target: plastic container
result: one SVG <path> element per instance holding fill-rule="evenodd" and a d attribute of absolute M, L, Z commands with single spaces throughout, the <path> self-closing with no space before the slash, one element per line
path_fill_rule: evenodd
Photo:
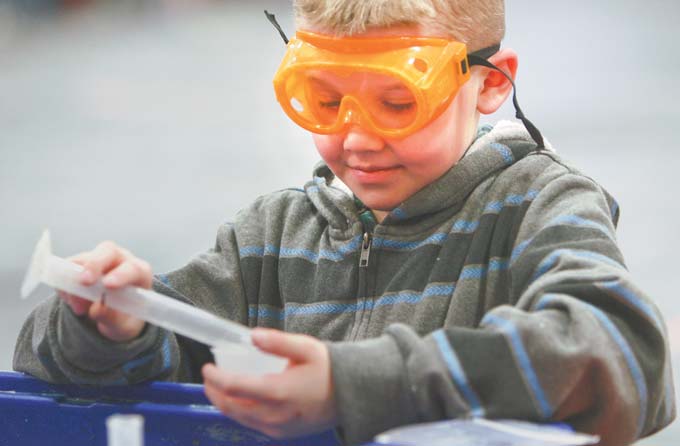
<path fill-rule="evenodd" d="M 328 431 L 318 435 L 289 440 L 274 440 L 260 433 L 244 427 L 227 418 L 209 403 L 205 396 L 201 385 L 158 382 L 142 385 L 98 388 L 69 385 L 52 385 L 20 373 L 10 372 L 0 372 L 0 445 L 21 446 L 45 445 L 54 446 L 107 446 L 106 418 L 114 414 L 138 414 L 144 417 L 144 446 L 225 446 L 229 445 L 256 446 L 266 445 L 289 446 L 336 446 L 340 444 L 333 431 Z"/>

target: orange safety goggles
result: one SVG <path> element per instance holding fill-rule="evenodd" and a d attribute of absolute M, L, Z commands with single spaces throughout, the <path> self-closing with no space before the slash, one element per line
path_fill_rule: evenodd
<path fill-rule="evenodd" d="M 544 148 L 543 137 L 538 129 L 526 117 L 519 106 L 514 80 L 506 73 L 486 60 L 500 49 L 500 44 L 467 54 L 466 44 L 442 38 L 397 36 L 376 38 L 354 37 L 336 37 L 300 31 L 289 41 L 274 16 L 265 10 L 265 14 L 287 44 L 287 51 L 273 81 L 277 99 L 289 117 L 302 127 L 314 133 L 325 134 L 339 133 L 356 124 L 369 131 L 386 138 L 401 139 L 417 131 L 438 117 L 454 99 L 459 89 L 470 77 L 470 66 L 480 65 L 500 72 L 513 85 L 513 101 L 516 111 L 516 117 L 522 121 L 539 148 Z"/>
<path fill-rule="evenodd" d="M 274 78 L 274 86 L 279 103 L 292 120 L 309 131 L 322 134 L 340 133 L 353 124 L 372 132 L 390 138 L 402 138 L 415 132 L 439 116 L 453 100 L 458 90 L 471 77 L 465 44 L 447 39 L 423 37 L 337 38 L 299 30 L 288 44 L 287 52 Z"/>

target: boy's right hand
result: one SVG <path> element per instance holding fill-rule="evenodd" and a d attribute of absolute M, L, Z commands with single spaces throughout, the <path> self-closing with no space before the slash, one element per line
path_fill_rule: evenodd
<path fill-rule="evenodd" d="M 80 265 L 85 269 L 80 278 L 80 283 L 85 286 L 93 285 L 101 278 L 103 284 L 107 290 L 113 290 L 128 286 L 136 286 L 141 288 L 150 289 L 152 284 L 152 270 L 148 263 L 136 257 L 130 252 L 112 242 L 103 242 L 92 251 L 79 254 L 68 259 Z M 86 316 L 95 321 L 99 332 L 105 337 L 114 341 L 123 342 L 134 339 L 141 333 L 145 326 L 145 321 L 110 308 L 100 301 L 94 302 L 64 292 L 59 290 L 58 296 L 65 301 L 77 316 Z"/>

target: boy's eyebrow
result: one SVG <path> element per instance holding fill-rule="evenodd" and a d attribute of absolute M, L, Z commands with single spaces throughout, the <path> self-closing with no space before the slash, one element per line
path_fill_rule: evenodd
<path fill-rule="evenodd" d="M 393 84 L 387 86 L 382 90 L 386 92 L 397 91 L 405 91 L 410 93 L 410 89 L 407 87 L 401 82 L 398 81 Z"/>
<path fill-rule="evenodd" d="M 318 87 L 323 88 L 328 90 L 337 91 L 337 89 L 330 83 L 316 76 L 312 75 L 308 75 L 307 77 L 310 82 L 314 83 Z"/>
<path fill-rule="evenodd" d="M 380 88 L 380 91 L 384 93 L 397 92 L 406 92 L 410 93 L 412 91 L 402 82 L 397 80 L 390 83 L 385 86 Z M 322 79 L 319 77 L 311 74 L 307 76 L 309 81 L 314 83 L 319 87 L 328 89 L 329 90 L 337 91 L 337 89 L 332 83 Z"/>

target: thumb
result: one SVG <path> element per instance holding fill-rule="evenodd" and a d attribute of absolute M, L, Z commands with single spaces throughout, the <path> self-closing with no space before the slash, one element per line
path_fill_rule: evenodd
<path fill-rule="evenodd" d="M 312 356 L 314 339 L 308 336 L 295 334 L 286 333 L 278 330 L 258 328 L 255 328 L 251 334 L 251 337 L 255 346 L 268 353 L 288 358 L 292 361 L 298 363 L 309 362 Z"/>

